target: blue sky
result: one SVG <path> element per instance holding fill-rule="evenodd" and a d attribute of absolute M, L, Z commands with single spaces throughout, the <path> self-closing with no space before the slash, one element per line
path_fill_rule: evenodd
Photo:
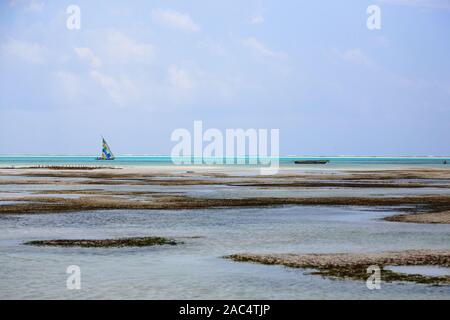
<path fill-rule="evenodd" d="M 205 128 L 280 128 L 280 154 L 314 155 L 450 155 L 450 0 L 399 0 L 287 1 L 241 0 L 92 1 L 2 0 L 0 6 L 0 154 L 98 154 L 100 133 L 107 137 L 115 154 L 169 154 L 174 143 L 170 141 L 170 133 L 177 128 L 192 128 L 194 120 L 202 120 Z M 81 8 L 81 30 L 66 29 L 67 8 L 72 3 Z M 368 30 L 366 8 L 373 3 L 381 8 L 381 30 Z"/>

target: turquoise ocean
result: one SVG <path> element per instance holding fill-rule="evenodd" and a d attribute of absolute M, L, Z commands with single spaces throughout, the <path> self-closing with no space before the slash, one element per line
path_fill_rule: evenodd
<path fill-rule="evenodd" d="M 0 157 L 0 167 L 17 166 L 50 165 L 97 165 L 120 166 L 155 166 L 159 165 L 166 166 L 174 165 L 171 156 L 161 155 L 135 155 L 117 156 L 115 160 L 111 161 L 97 161 L 95 156 L 53 156 L 49 155 L 37 156 L 12 156 L 6 155 Z M 297 166 L 294 162 L 300 160 L 329 160 L 329 163 L 320 167 L 332 169 L 349 168 L 356 167 L 361 169 L 375 167 L 391 167 L 395 168 L 402 167 L 445 167 L 446 163 L 450 163 L 450 156 L 446 157 L 436 157 L 432 156 L 424 157 L 351 157 L 347 156 L 331 157 L 295 156 L 284 156 L 279 158 L 280 166 Z M 243 160 L 248 164 L 250 159 L 248 157 Z"/>

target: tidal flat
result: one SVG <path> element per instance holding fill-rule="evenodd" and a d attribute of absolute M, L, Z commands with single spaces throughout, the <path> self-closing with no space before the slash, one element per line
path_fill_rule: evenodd
<path fill-rule="evenodd" d="M 37 298 L 45 291 L 44 297 L 89 298 L 262 298 L 296 299 L 301 298 L 429 298 L 450 299 L 448 292 L 448 276 L 433 278 L 423 275 L 405 275 L 391 271 L 388 266 L 419 265 L 437 265 L 447 267 L 448 262 L 438 264 L 433 253 L 448 252 L 450 241 L 450 170 L 446 168 L 414 168 L 339 170 L 310 170 L 283 167 L 277 175 L 263 176 L 242 168 L 154 166 L 150 167 L 39 167 L 32 166 L 0 169 L 0 261 L 8 273 L 0 282 L 0 298 Z M 86 291 L 67 292 L 64 287 L 64 266 L 77 263 L 84 265 Z M 286 268 L 283 258 L 320 254 L 334 261 L 336 268 L 305 264 L 298 270 Z M 363 280 L 367 276 L 364 267 L 369 263 L 379 263 L 382 270 L 383 290 L 376 292 L 367 289 Z M 143 239 L 149 234 L 184 245 L 129 246 L 120 244 L 120 239 Z M 402 256 L 403 261 L 372 260 L 372 255 L 385 252 Z M 355 254 L 359 257 L 357 263 L 340 263 Z M 25 274 L 32 270 L 38 275 L 39 281 Z M 264 263 L 262 265 L 237 263 L 245 260 Z M 132 290 L 123 293 L 122 286 L 133 286 Z M 33 241 L 31 246 L 22 245 Z M 223 259 L 224 255 L 234 259 Z M 418 249 L 424 256 L 417 255 Z"/>
<path fill-rule="evenodd" d="M 346 278 L 365 281 L 367 278 L 367 269 L 371 266 L 377 265 L 381 270 L 381 280 L 386 282 L 401 281 L 406 281 L 418 283 L 440 285 L 450 285 L 450 269 L 448 269 L 449 274 L 444 276 L 432 276 L 417 274 L 406 274 L 390 270 L 385 267 L 396 266 L 429 266 L 450 267 L 450 250 L 443 251 L 423 250 L 408 250 L 396 252 L 362 253 L 308 254 L 235 254 L 224 257 L 234 261 L 259 263 L 267 265 L 281 265 L 292 268 L 314 269 L 318 271 L 311 273 L 329 277 L 342 278 Z"/>

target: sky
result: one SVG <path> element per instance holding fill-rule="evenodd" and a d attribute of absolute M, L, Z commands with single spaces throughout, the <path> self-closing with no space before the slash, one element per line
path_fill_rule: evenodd
<path fill-rule="evenodd" d="M 232 0 L 96 1 L 0 0 L 0 155 L 21 154 L 95 155 L 100 151 L 100 134 L 105 136 L 115 154 L 169 154 L 175 143 L 170 140 L 171 134 L 177 128 L 193 129 L 193 121 L 201 120 L 205 129 L 280 129 L 280 155 L 396 155 L 401 156 L 450 155 L 450 0 L 369 0 L 318 1 Z M 381 16 L 381 29 L 370 30 L 366 24 L 369 15 L 366 11 L 369 5 L 378 5 Z M 80 9 L 80 29 L 67 29 L 68 5 L 77 5 Z"/>

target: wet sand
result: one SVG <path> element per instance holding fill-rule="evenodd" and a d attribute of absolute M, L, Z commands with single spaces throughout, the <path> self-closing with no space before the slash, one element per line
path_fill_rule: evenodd
<path fill-rule="evenodd" d="M 165 195 L 148 193 L 149 198 L 145 200 L 126 199 L 109 196 L 83 196 L 76 198 L 50 197 L 41 196 L 29 197 L 17 197 L 5 198 L 0 201 L 18 202 L 22 203 L 0 205 L 0 214 L 23 214 L 46 213 L 56 213 L 97 210 L 114 210 L 118 209 L 137 210 L 147 209 L 148 210 L 199 209 L 239 207 L 259 207 L 293 205 L 324 206 L 359 206 L 370 207 L 403 206 L 414 206 L 409 208 L 400 208 L 399 210 L 414 212 L 421 210 L 429 210 L 428 217 L 441 216 L 441 210 L 450 208 L 450 196 L 426 196 L 404 197 L 366 198 L 351 197 L 347 198 L 342 197 L 338 198 L 272 198 L 268 197 L 260 198 L 255 197 L 251 198 L 236 199 L 198 198 L 180 195 Z M 118 195 L 124 195 L 120 191 Z"/>
<path fill-rule="evenodd" d="M 102 167 L 73 167 L 32 167 L 0 169 L 0 186 L 34 186 L 33 190 L 13 197 L 0 197 L 0 214 L 25 214 L 74 212 L 79 211 L 125 209 L 129 210 L 150 209 L 160 210 L 183 209 L 202 209 L 226 207 L 254 207 L 296 205 L 321 206 L 338 206 L 397 207 L 401 214 L 385 218 L 386 221 L 449 224 L 450 194 L 446 194 L 391 196 L 387 194 L 377 197 L 270 197 L 212 198 L 194 197 L 170 190 L 140 191 L 92 189 L 92 185 L 115 185 L 123 187 L 142 186 L 168 187 L 185 186 L 224 186 L 236 188 L 243 187 L 270 190 L 314 189 L 321 190 L 346 188 L 351 190 L 362 189 L 407 189 L 423 188 L 441 190 L 450 189 L 450 169 L 375 170 L 369 171 L 341 171 L 337 172 L 321 171 L 316 172 L 283 170 L 277 175 L 269 176 L 252 175 L 246 176 L 234 171 L 209 167 L 171 167 L 130 167 L 124 168 Z M 80 189 L 60 189 L 59 186 L 86 186 Z M 47 190 L 48 185 L 55 189 Z"/>
<path fill-rule="evenodd" d="M 441 212 L 436 212 L 422 213 L 412 214 L 404 215 L 406 214 L 390 216 L 385 218 L 386 221 L 404 222 L 415 223 L 441 224 L 450 224 L 450 211 L 445 211 Z"/>
<path fill-rule="evenodd" d="M 446 285 L 450 284 L 450 276 L 440 276 L 436 277 L 430 276 L 398 273 L 383 268 L 387 266 L 433 266 L 450 267 L 450 251 L 416 250 L 409 250 L 405 251 L 372 253 L 344 253 L 322 254 L 253 254 L 249 253 L 239 254 L 235 254 L 224 257 L 239 262 L 251 262 L 269 265 L 282 265 L 287 267 L 296 268 L 314 269 L 317 270 L 314 274 L 330 277 L 343 278 L 348 278 L 356 280 L 365 280 L 368 278 L 367 267 L 374 265 L 380 266 L 381 272 L 381 280 L 386 282 L 399 281 L 407 281 L 439 285 Z"/>

